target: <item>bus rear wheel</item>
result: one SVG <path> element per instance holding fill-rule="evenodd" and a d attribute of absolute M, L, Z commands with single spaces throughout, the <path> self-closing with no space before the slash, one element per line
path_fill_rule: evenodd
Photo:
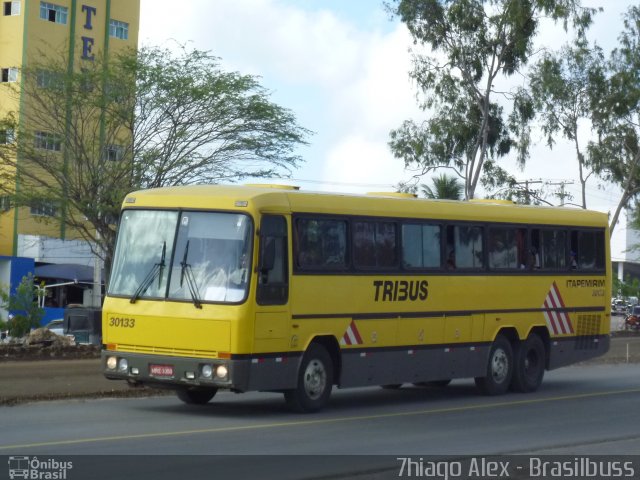
<path fill-rule="evenodd" d="M 546 355 L 544 343 L 540 337 L 533 332 L 529 337 L 517 346 L 514 353 L 514 358 L 515 364 L 511 387 L 514 391 L 526 393 L 536 391 L 542 383 L 545 369 L 545 361 Z"/>
<path fill-rule="evenodd" d="M 514 368 L 513 353 L 511 345 L 507 338 L 499 334 L 493 342 L 489 355 L 485 376 L 475 378 L 475 383 L 482 393 L 486 395 L 499 395 L 504 393 L 508 390 L 512 377 Z"/>
<path fill-rule="evenodd" d="M 312 343 L 304 354 L 298 374 L 297 387 L 293 389 L 284 392 L 285 399 L 290 407 L 295 411 L 303 413 L 309 413 L 318 411 L 324 407 L 328 402 L 331 392 L 333 384 L 333 363 L 330 355 L 324 347 L 316 343 Z"/>
<path fill-rule="evenodd" d="M 202 405 L 206 404 L 214 397 L 217 392 L 217 388 L 201 389 L 188 389 L 184 388 L 176 391 L 178 398 L 187 404 Z"/>

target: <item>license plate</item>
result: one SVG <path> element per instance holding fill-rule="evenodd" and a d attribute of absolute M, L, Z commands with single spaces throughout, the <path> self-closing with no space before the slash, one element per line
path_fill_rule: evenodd
<path fill-rule="evenodd" d="M 151 364 L 149 368 L 150 368 L 150 375 L 157 377 L 174 377 L 174 367 L 171 365 L 155 365 Z"/>

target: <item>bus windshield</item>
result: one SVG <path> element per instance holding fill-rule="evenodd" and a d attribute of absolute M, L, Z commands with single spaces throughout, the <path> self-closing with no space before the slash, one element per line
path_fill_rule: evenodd
<path fill-rule="evenodd" d="M 244 300 L 247 292 L 252 233 L 252 223 L 248 215 L 216 212 L 201 212 L 149 210 L 125 210 L 120 225 L 109 290 L 110 295 L 128 296 L 133 304 L 138 298 L 165 298 L 192 302 L 198 307 L 201 302 L 225 302 L 236 303 Z"/>

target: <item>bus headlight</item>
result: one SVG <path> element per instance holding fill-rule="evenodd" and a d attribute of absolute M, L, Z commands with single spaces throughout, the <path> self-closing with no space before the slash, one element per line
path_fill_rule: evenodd
<path fill-rule="evenodd" d="M 121 372 L 127 372 L 128 368 L 128 362 L 125 358 L 121 358 L 118 363 L 118 370 Z"/>
<path fill-rule="evenodd" d="M 111 357 L 108 357 L 106 363 L 107 369 L 111 370 L 115 370 L 117 365 L 117 357 L 113 356 L 109 356 Z"/>
<path fill-rule="evenodd" d="M 228 374 L 228 369 L 225 365 L 221 365 L 217 367 L 216 371 L 216 375 L 219 379 L 223 380 L 227 378 Z"/>
<path fill-rule="evenodd" d="M 201 373 L 202 377 L 209 379 L 211 379 L 213 374 L 213 370 L 211 365 L 206 364 L 201 366 Z"/>

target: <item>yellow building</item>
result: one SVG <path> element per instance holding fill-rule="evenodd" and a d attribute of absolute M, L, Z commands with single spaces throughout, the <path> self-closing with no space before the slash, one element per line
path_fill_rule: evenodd
<path fill-rule="evenodd" d="M 29 115 L 35 110 L 34 92 L 45 91 L 56 79 L 45 70 L 43 79 L 38 78 L 35 90 L 26 88 L 29 69 L 38 69 L 49 61 L 57 61 L 67 72 L 83 72 L 104 64 L 120 49 L 137 47 L 140 16 L 140 0 L 0 0 L 0 120 L 12 114 L 18 129 L 0 125 L 0 147 L 6 146 L 10 152 L 15 145 L 16 132 L 28 132 L 33 138 L 32 150 L 42 152 L 51 158 L 65 158 L 64 143 L 55 132 L 55 120 L 45 115 L 36 125 Z M 52 200 L 27 207 L 16 207 L 7 195 L 0 192 L 0 288 L 7 288 L 12 294 L 24 275 L 34 273 L 49 284 L 72 278 L 78 283 L 78 269 L 100 272 L 89 244 L 72 231 L 65 229 L 65 222 L 58 220 L 69 213 Z M 0 165 L 4 192 L 20 192 L 21 181 L 15 174 L 16 164 L 24 166 L 29 154 L 10 154 L 8 164 Z M 98 281 L 94 275 L 93 284 L 85 282 L 82 288 L 71 286 L 63 291 L 52 305 L 62 307 L 70 303 L 95 304 L 95 298 L 88 302 L 89 287 Z M 57 274 L 40 275 L 38 268 L 58 266 Z M 59 275 L 60 267 L 75 267 L 72 277 Z M 119 155 L 117 151 L 110 151 L 112 145 L 102 145 L 110 157 Z M 50 312 L 46 310 L 45 321 L 51 312 L 54 318 L 61 316 L 60 311 Z M 0 304 L 0 320 L 6 319 L 9 312 L 3 311 Z M 63 101 L 71 105 L 68 97 Z"/>
<path fill-rule="evenodd" d="M 20 87 L 22 68 L 49 56 L 56 59 L 63 55 L 70 71 L 80 71 L 98 60 L 106 59 L 119 49 L 137 46 L 140 9 L 140 0 L 54 0 L 50 1 L 32 0 L 0 0 L 0 119 L 10 112 L 16 113 L 22 129 L 33 127 L 25 124 L 21 114 L 29 108 L 29 97 L 22 92 L 17 98 L 11 87 Z M 51 204 L 36 205 L 29 208 L 14 208 L 6 196 L 0 195 L 0 256 L 16 256 L 34 258 L 36 262 L 65 263 L 91 263 L 89 249 L 77 240 L 68 241 L 69 236 L 61 222 L 54 220 L 57 212 Z M 46 132 L 35 131 L 36 146 L 62 155 L 59 141 L 48 137 Z M 0 142 L 12 142 L 13 131 L 0 130 Z"/>

